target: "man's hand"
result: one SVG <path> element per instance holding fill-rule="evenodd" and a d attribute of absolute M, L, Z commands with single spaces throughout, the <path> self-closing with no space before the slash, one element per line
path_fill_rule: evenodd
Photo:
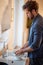
<path fill-rule="evenodd" d="M 14 53 L 17 55 L 19 55 L 23 53 L 23 49 L 21 49 L 17 51 Z"/>

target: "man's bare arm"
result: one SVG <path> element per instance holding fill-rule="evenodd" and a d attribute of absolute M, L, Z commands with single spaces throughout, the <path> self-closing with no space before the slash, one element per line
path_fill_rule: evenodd
<path fill-rule="evenodd" d="M 23 49 L 23 53 L 26 52 L 31 52 L 35 50 L 29 47 L 25 47 L 27 48 Z"/>
<path fill-rule="evenodd" d="M 21 49 L 15 52 L 16 55 L 19 55 L 24 53 L 25 52 L 30 52 L 34 51 L 32 48 L 28 47 Z"/>

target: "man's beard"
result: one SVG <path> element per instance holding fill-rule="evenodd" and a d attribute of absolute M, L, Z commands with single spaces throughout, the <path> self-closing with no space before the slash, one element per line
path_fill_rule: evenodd
<path fill-rule="evenodd" d="M 29 17 L 27 18 L 31 20 L 34 19 L 34 15 L 31 14 L 31 17 L 26 16 Z"/>

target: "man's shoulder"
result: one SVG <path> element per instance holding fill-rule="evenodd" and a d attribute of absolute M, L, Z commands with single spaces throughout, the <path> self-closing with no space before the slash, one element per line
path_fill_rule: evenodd
<path fill-rule="evenodd" d="M 43 17 L 40 15 L 39 15 L 34 24 L 34 26 L 43 26 Z"/>

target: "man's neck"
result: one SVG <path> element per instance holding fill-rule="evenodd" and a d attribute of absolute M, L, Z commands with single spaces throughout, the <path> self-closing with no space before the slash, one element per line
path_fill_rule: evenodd
<path fill-rule="evenodd" d="M 39 14 L 37 13 L 33 16 L 35 17 Z"/>
<path fill-rule="evenodd" d="M 37 13 L 35 13 L 34 16 L 34 18 L 39 14 Z"/>

